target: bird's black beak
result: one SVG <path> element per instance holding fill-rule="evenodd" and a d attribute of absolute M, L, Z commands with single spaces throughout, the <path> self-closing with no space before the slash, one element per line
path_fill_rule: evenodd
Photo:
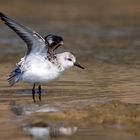
<path fill-rule="evenodd" d="M 82 69 L 86 69 L 84 67 L 79 64 L 75 63 L 74 62 L 74 66 L 76 66 Z"/>

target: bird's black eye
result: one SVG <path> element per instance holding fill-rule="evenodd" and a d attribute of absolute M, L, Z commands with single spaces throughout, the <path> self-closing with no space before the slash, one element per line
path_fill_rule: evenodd
<path fill-rule="evenodd" d="M 67 59 L 70 61 L 72 61 L 72 59 L 70 58 Z"/>

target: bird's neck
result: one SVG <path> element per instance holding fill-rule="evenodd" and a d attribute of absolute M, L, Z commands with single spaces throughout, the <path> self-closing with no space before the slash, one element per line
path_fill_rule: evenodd
<path fill-rule="evenodd" d="M 66 69 L 63 67 L 63 63 L 62 65 L 61 60 L 56 56 L 58 55 L 55 55 L 51 57 L 50 56 L 49 60 L 51 63 L 57 67 L 59 72 L 62 72 Z"/>

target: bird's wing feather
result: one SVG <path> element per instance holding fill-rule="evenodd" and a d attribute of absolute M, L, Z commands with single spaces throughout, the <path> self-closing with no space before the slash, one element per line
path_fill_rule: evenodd
<path fill-rule="evenodd" d="M 0 13 L 0 16 L 3 21 L 4 21 L 7 26 L 8 26 L 17 33 L 20 37 L 20 38 L 24 40 L 27 45 L 27 49 L 26 56 L 31 53 L 33 52 L 34 53 L 39 53 L 43 55 L 47 55 L 47 52 L 48 48 L 45 42 L 44 38 L 42 38 L 39 34 L 34 31 L 33 31 L 27 27 L 24 26 L 18 23 L 14 20 L 8 17 L 2 13 Z"/>

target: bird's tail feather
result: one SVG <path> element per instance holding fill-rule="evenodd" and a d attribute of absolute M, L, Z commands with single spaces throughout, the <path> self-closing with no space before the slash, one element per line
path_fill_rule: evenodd
<path fill-rule="evenodd" d="M 13 86 L 14 85 L 20 80 L 21 76 L 21 71 L 20 67 L 18 67 L 14 69 L 9 76 L 8 81 L 10 86 Z"/>

